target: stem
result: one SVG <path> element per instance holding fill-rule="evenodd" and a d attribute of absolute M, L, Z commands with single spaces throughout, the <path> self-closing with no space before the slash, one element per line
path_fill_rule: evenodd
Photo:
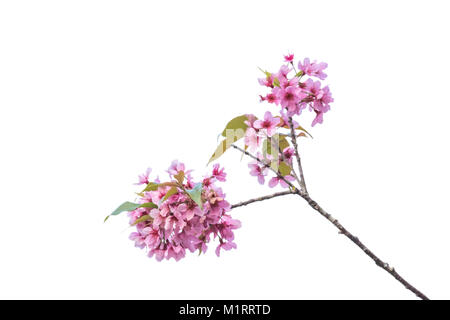
<path fill-rule="evenodd" d="M 238 150 L 248 156 L 252 158 L 261 164 L 266 168 L 268 168 L 272 171 L 282 180 L 288 185 L 290 186 L 292 190 L 297 190 L 297 189 L 291 182 L 286 179 L 275 170 L 273 169 L 269 163 L 265 163 L 260 159 L 248 152 L 249 151 L 244 150 L 237 146 L 233 144 L 230 146 Z"/>
<path fill-rule="evenodd" d="M 245 201 L 235 204 L 231 206 L 231 209 L 237 208 L 243 206 L 245 206 L 252 203 L 266 200 L 281 196 L 292 194 L 296 194 L 295 192 L 288 190 L 290 191 L 279 192 L 269 195 L 256 198 Z"/>
<path fill-rule="evenodd" d="M 297 161 L 297 165 L 298 165 L 301 183 L 300 185 L 302 189 L 304 194 L 308 194 L 308 192 L 306 186 L 305 180 L 301 163 L 301 159 L 298 151 L 298 147 L 295 133 L 295 129 L 294 129 L 292 117 L 289 117 L 290 134 L 292 142 L 294 146 L 294 150 Z"/>
<path fill-rule="evenodd" d="M 279 143 L 273 144 L 271 138 L 268 138 L 271 143 L 271 147 L 278 147 L 278 151 L 281 157 L 281 160 L 288 164 L 289 164 L 289 162 L 285 157 L 282 150 L 281 149 L 279 145 Z M 292 171 L 293 172 L 291 172 L 297 182 L 301 185 L 301 181 L 298 176 L 294 168 L 293 164 L 290 164 Z"/>
<path fill-rule="evenodd" d="M 424 300 L 428 300 L 430 299 L 413 286 L 397 273 L 396 270 L 387 263 L 383 261 L 364 245 L 359 239 L 351 233 L 336 219 L 328 213 L 313 200 L 312 200 L 308 194 L 304 194 L 296 193 L 301 197 L 306 200 L 311 207 L 318 212 L 330 222 L 338 229 L 340 233 L 344 235 L 348 238 L 362 250 L 367 255 L 376 263 L 376 265 L 383 269 L 394 277 L 398 281 L 403 284 L 406 288 L 411 291 L 415 294 L 420 298 Z"/>
<path fill-rule="evenodd" d="M 288 181 L 284 179 L 281 175 L 270 167 L 270 165 L 264 163 L 259 159 L 248 152 L 234 145 L 231 145 L 236 149 L 242 152 L 265 166 L 270 168 L 273 171 L 291 187 L 290 193 L 295 193 L 304 199 L 312 208 L 318 212 L 336 227 L 340 233 L 344 235 L 360 248 L 360 249 L 374 261 L 376 265 L 383 269 L 396 279 L 398 281 L 405 286 L 405 288 L 413 292 L 417 296 L 423 300 L 429 300 L 429 298 L 398 274 L 396 270 L 387 263 L 383 261 L 364 245 L 359 239 L 351 233 L 336 219 L 328 213 L 313 200 L 310 198 L 309 194 L 298 190 Z M 267 196 L 242 202 L 232 206 L 234 208 L 255 202 L 273 198 L 274 197 L 284 195 L 289 193 L 285 192 L 283 193 L 279 193 L 275 195 Z M 300 171 L 301 175 L 302 171 Z"/>

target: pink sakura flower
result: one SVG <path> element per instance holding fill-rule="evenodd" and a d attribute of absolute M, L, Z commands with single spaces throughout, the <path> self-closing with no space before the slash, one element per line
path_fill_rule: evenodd
<path fill-rule="evenodd" d="M 285 62 L 289 62 L 289 63 L 293 62 L 294 58 L 294 54 L 288 54 L 284 56 L 284 60 Z"/>
<path fill-rule="evenodd" d="M 181 245 L 177 245 L 169 244 L 167 249 L 167 259 L 173 258 L 177 261 L 181 260 L 180 259 L 185 257 L 185 250 Z"/>
<path fill-rule="evenodd" d="M 323 62 L 319 63 L 315 61 L 311 63 L 309 58 L 305 58 L 303 63 L 302 64 L 299 60 L 298 67 L 303 73 L 308 75 L 310 76 L 314 76 L 322 80 L 323 80 L 328 76 L 322 71 L 327 68 L 328 64 Z"/>
<path fill-rule="evenodd" d="M 277 176 L 275 176 L 270 180 L 268 184 L 270 188 L 273 188 L 279 184 L 277 183 L 279 183 L 281 187 L 286 188 L 290 186 L 284 181 L 284 180 Z M 285 176 L 284 175 L 284 179 L 288 181 L 294 181 L 295 179 L 295 178 L 289 175 Z"/>
<path fill-rule="evenodd" d="M 185 166 L 184 164 L 179 162 L 178 160 L 174 160 L 169 168 L 167 172 L 171 175 L 175 175 L 180 171 L 185 171 Z"/>
<path fill-rule="evenodd" d="M 220 257 L 220 250 L 222 249 L 226 250 L 230 250 L 234 248 L 237 248 L 237 245 L 233 242 L 221 242 L 217 248 L 216 248 L 215 252 L 218 257 Z"/>
<path fill-rule="evenodd" d="M 299 79 L 296 77 L 291 78 L 293 79 L 286 79 L 288 78 L 282 79 L 280 81 L 280 87 L 284 89 L 285 89 L 289 87 L 293 87 L 294 88 L 298 86 Z"/>
<path fill-rule="evenodd" d="M 312 79 L 308 79 L 304 84 L 304 90 L 308 92 L 314 99 L 321 99 L 323 92 L 321 89 L 321 85 L 320 81 L 313 81 Z"/>
<path fill-rule="evenodd" d="M 270 77 L 260 78 L 259 77 L 258 82 L 262 85 L 264 86 L 273 88 L 273 86 L 274 76 L 272 75 L 268 76 Z"/>
<path fill-rule="evenodd" d="M 257 129 L 265 129 L 268 137 L 270 137 L 275 133 L 277 129 L 277 125 L 281 122 L 279 118 L 274 118 L 271 113 L 270 111 L 267 111 L 264 116 L 264 120 L 256 120 L 254 123 L 254 127 Z"/>
<path fill-rule="evenodd" d="M 255 115 L 251 114 L 247 114 L 246 117 L 247 115 L 247 120 L 244 121 L 245 124 L 250 128 L 254 128 L 254 124 L 257 119 Z"/>
<path fill-rule="evenodd" d="M 222 182 L 226 181 L 226 173 L 224 172 L 224 168 L 220 169 L 220 165 L 219 164 L 215 164 L 213 167 L 212 177 L 216 178 L 217 180 Z"/>
<path fill-rule="evenodd" d="M 162 261 L 164 258 L 166 254 L 166 250 L 160 249 L 155 248 L 155 249 L 150 250 L 148 254 L 148 257 L 153 257 L 154 255 L 157 261 Z"/>
<path fill-rule="evenodd" d="M 147 168 L 146 172 L 143 174 L 138 176 L 139 182 L 135 183 L 135 185 L 149 184 L 149 176 L 152 170 L 151 168 Z"/>
<path fill-rule="evenodd" d="M 316 112 L 316 116 L 313 121 L 311 125 L 313 127 L 318 123 L 323 123 L 323 114 L 325 113 L 321 112 L 315 111 Z"/>
<path fill-rule="evenodd" d="M 334 101 L 328 86 L 325 86 L 321 91 L 320 98 L 316 99 L 314 102 L 314 109 L 321 111 L 326 112 L 329 110 L 329 103 L 333 102 Z"/>
<path fill-rule="evenodd" d="M 282 65 L 280 68 L 279 72 L 276 74 L 275 78 L 276 78 L 280 81 L 287 79 L 288 74 L 289 74 L 292 69 L 290 68 L 286 65 Z"/>
<path fill-rule="evenodd" d="M 244 138 L 245 146 L 246 144 L 249 148 L 250 152 L 254 152 L 259 146 L 261 141 L 261 137 L 259 137 L 255 129 L 250 127 L 246 130 L 246 133 Z"/>
<path fill-rule="evenodd" d="M 291 147 L 287 147 L 282 151 L 283 153 L 283 158 L 286 162 L 291 163 L 294 153 L 294 149 Z"/>
<path fill-rule="evenodd" d="M 255 176 L 258 178 L 258 182 L 262 185 L 263 185 L 265 181 L 265 177 L 267 174 L 267 168 L 259 166 L 259 162 L 256 161 L 249 164 L 248 165 L 249 169 L 250 167 L 250 175 Z"/>
<path fill-rule="evenodd" d="M 265 96 L 266 97 L 260 96 L 260 98 L 261 102 L 266 101 L 270 103 L 279 104 L 279 100 L 277 96 L 273 93 L 270 93 Z"/>
<path fill-rule="evenodd" d="M 285 108 L 291 108 L 296 105 L 299 100 L 300 89 L 298 87 L 292 86 L 288 86 L 290 87 L 286 87 L 274 88 L 273 92 L 275 93 L 279 100 L 282 107 Z"/>

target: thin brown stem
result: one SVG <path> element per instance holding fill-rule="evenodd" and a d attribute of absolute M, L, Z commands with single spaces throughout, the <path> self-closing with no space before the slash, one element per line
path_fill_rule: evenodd
<path fill-rule="evenodd" d="M 295 133 L 295 129 L 293 125 L 293 122 L 292 117 L 289 117 L 290 134 L 292 142 L 294 146 L 294 150 L 297 161 L 301 183 L 301 187 L 304 194 L 308 194 L 308 193 L 302 167 L 300 155 L 299 156 L 297 141 Z"/>
<path fill-rule="evenodd" d="M 279 179 L 283 180 L 292 190 L 297 190 L 297 189 L 291 182 L 286 179 L 275 170 L 271 167 L 270 163 L 264 163 L 262 160 L 248 152 L 249 151 L 244 150 L 237 146 L 233 144 L 230 146 L 238 150 L 248 156 L 252 158 L 262 165 L 263 165 L 264 168 L 268 168 L 269 169 L 275 173 Z"/>
<path fill-rule="evenodd" d="M 401 276 L 397 273 L 395 269 L 387 263 L 383 261 L 370 250 L 355 236 L 346 229 L 338 220 L 334 218 L 321 207 L 313 200 L 312 200 L 308 194 L 304 194 L 296 193 L 301 197 L 306 200 L 311 207 L 318 212 L 330 222 L 338 229 L 340 233 L 344 235 L 360 248 L 360 249 L 374 261 L 376 265 L 383 269 L 391 275 L 398 281 L 404 285 L 406 289 L 410 290 L 420 298 L 424 300 L 429 300 L 429 298 L 412 285 Z"/>
<path fill-rule="evenodd" d="M 280 174 L 271 168 L 269 164 L 266 164 L 259 159 L 248 152 L 234 145 L 231 145 L 236 149 L 242 152 L 248 156 L 254 159 L 266 167 L 271 169 L 291 187 L 290 193 L 295 193 L 301 197 L 315 210 L 330 222 L 338 229 L 340 233 L 344 235 L 360 248 L 360 249 L 374 261 L 376 265 L 383 269 L 387 272 L 414 294 L 424 300 L 429 300 L 429 298 L 398 274 L 396 270 L 377 256 L 362 243 L 359 239 L 351 233 L 336 219 L 328 213 L 313 200 L 310 198 L 309 194 L 299 190 L 288 181 L 283 178 Z M 237 207 L 255 202 L 273 198 L 272 196 L 267 196 L 262 199 L 250 199 L 234 206 Z"/>
<path fill-rule="evenodd" d="M 289 191 L 279 192 L 273 194 L 260 197 L 251 199 L 238 203 L 235 204 L 231 206 L 231 209 L 237 208 L 243 206 L 256 202 L 267 200 L 277 197 L 286 195 L 295 194 L 297 194 L 296 193 L 290 190 Z"/>
<path fill-rule="evenodd" d="M 299 184 L 300 185 L 301 185 L 301 181 L 298 176 L 292 163 L 291 165 L 288 160 L 284 155 L 284 154 L 279 145 L 279 139 L 276 143 L 272 143 L 272 141 L 273 139 L 268 138 L 271 143 L 271 147 L 277 147 L 279 153 L 282 161 L 291 166 L 291 174 Z"/>

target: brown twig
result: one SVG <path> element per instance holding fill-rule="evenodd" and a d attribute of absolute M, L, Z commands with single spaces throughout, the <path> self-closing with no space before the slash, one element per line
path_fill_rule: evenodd
<path fill-rule="evenodd" d="M 268 168 L 272 171 L 277 175 L 279 179 L 283 180 L 288 186 L 290 186 L 292 190 L 296 190 L 297 189 L 291 182 L 286 179 L 275 170 L 271 167 L 270 163 L 264 163 L 262 160 L 248 152 L 249 151 L 244 150 L 237 146 L 233 144 L 230 146 L 238 150 L 248 156 L 252 158 L 258 162 L 263 165 L 264 168 Z"/>
<path fill-rule="evenodd" d="M 376 265 L 383 269 L 396 279 L 398 281 L 405 286 L 405 288 L 413 292 L 415 295 L 424 300 L 429 300 L 429 298 L 398 274 L 396 270 L 377 256 L 370 250 L 355 236 L 351 233 L 336 219 L 328 213 L 313 200 L 310 198 L 309 194 L 299 190 L 277 172 L 270 167 L 270 165 L 264 163 L 259 159 L 248 152 L 234 145 L 231 145 L 236 149 L 242 152 L 248 156 L 254 159 L 266 167 L 271 168 L 279 178 L 284 180 L 291 188 L 290 192 L 278 193 L 276 196 L 286 195 L 284 194 L 292 193 L 296 194 L 303 198 L 310 206 L 330 222 L 338 229 L 340 233 L 344 235 L 360 248 L 360 249 L 374 261 Z M 242 202 L 232 206 L 234 208 L 252 203 L 257 201 L 261 201 L 273 198 L 275 196 L 271 195 Z"/>
<path fill-rule="evenodd" d="M 295 129 L 294 129 L 292 117 L 289 117 L 288 120 L 289 120 L 290 132 L 291 139 L 294 146 L 294 150 L 297 161 L 301 183 L 300 187 L 303 190 L 304 194 L 308 194 L 308 193 L 302 167 L 301 163 L 301 159 L 298 151 L 298 147 L 295 133 Z"/>
<path fill-rule="evenodd" d="M 247 205 L 255 202 L 262 201 L 270 199 L 281 196 L 292 194 L 296 194 L 296 193 L 290 190 L 289 191 L 279 192 L 269 195 L 256 198 L 245 201 L 232 205 L 231 208 L 232 209 Z"/>

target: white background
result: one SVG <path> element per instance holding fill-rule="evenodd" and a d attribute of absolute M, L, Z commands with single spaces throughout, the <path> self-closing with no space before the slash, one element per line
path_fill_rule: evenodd
<path fill-rule="evenodd" d="M 106 1 L 0 1 L 0 134 L 1 138 L 0 193 L 0 298 L 102 298 L 173 299 L 177 298 L 318 299 L 415 299 L 412 295 L 299 198 L 285 197 L 235 210 L 232 214 L 243 222 L 236 234 L 237 249 L 216 257 L 212 249 L 201 257 L 191 254 L 180 262 L 151 260 L 128 240 L 127 217 L 115 217 L 103 225 L 103 218 L 122 202 L 134 199 L 136 177 L 149 166 L 162 176 L 173 159 L 183 160 L 200 177 L 209 170 L 205 165 L 216 146 L 216 137 L 228 120 L 243 113 L 262 115 L 269 106 L 258 103 L 258 95 L 266 91 L 257 84 L 258 66 L 276 71 L 287 52 L 328 62 L 328 81 L 335 100 L 323 123 L 310 130 L 314 138 L 300 141 L 307 181 L 311 196 L 408 280 L 432 298 L 449 298 L 450 277 L 448 184 L 450 178 L 448 76 L 450 69 L 448 35 L 449 26 L 447 1 Z M 248 175 L 247 163 L 233 150 L 220 159 L 228 172 L 228 182 L 223 186 L 231 203 L 272 192 Z M 313 114 L 305 114 L 300 123 L 309 128 Z"/>

